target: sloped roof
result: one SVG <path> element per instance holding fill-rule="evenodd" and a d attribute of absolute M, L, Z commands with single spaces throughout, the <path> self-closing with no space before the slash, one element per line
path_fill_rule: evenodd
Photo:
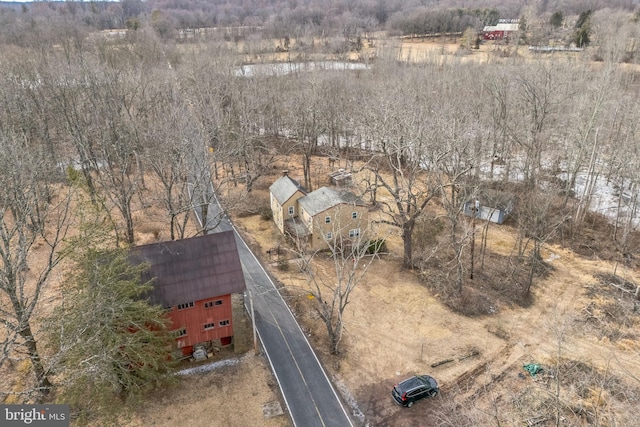
<path fill-rule="evenodd" d="M 497 25 L 493 26 L 486 26 L 483 28 L 483 32 L 501 31 L 510 32 L 517 32 L 519 29 L 519 24 L 517 23 L 498 23 Z"/>
<path fill-rule="evenodd" d="M 145 279 L 155 278 L 150 299 L 155 303 L 167 308 L 180 304 L 244 291 L 245 283 L 233 230 L 180 240 L 163 242 L 135 247 L 131 251 L 130 259 L 135 263 L 150 263 Z"/>
<path fill-rule="evenodd" d="M 295 180 L 291 178 L 287 175 L 281 177 L 272 184 L 269 189 L 276 199 L 281 205 L 290 199 L 297 191 L 301 191 L 306 194 L 306 190 Z"/>
<path fill-rule="evenodd" d="M 487 188 L 481 188 L 473 192 L 465 194 L 466 193 L 459 194 L 460 200 L 465 203 L 474 203 L 474 200 L 478 200 L 482 206 L 491 208 L 501 210 L 508 214 L 512 212 L 517 201 L 517 196 L 514 194 L 509 192 Z"/>
<path fill-rule="evenodd" d="M 348 191 L 342 191 L 327 187 L 323 187 L 314 191 L 297 200 L 299 204 L 309 215 L 314 216 L 324 211 L 340 204 L 348 204 L 352 205 L 365 206 L 364 202 L 354 194 Z"/>

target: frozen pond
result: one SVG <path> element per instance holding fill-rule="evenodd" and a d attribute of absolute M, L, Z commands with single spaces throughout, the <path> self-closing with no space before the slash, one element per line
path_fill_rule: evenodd
<path fill-rule="evenodd" d="M 275 63 L 253 64 L 244 65 L 236 70 L 236 75 L 248 77 L 259 75 L 278 76 L 294 73 L 315 71 L 322 70 L 332 70 L 341 71 L 370 69 L 369 65 L 363 63 L 340 61 L 312 61 L 310 62 L 291 62 Z"/>

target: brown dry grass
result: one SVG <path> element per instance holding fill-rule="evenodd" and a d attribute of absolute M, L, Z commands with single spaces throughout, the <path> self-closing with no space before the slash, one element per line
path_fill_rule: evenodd
<path fill-rule="evenodd" d="M 633 412 L 625 401 L 610 396 L 620 389 L 629 395 L 640 394 L 633 378 L 640 378 L 640 364 L 636 356 L 640 347 L 635 331 L 638 324 L 637 314 L 613 310 L 621 297 L 601 279 L 615 271 L 631 283 L 640 283 L 638 270 L 591 256 L 586 259 L 559 245 L 546 245 L 542 255 L 554 270 L 533 287 L 533 304 L 526 308 L 501 304 L 493 315 L 470 318 L 451 311 L 416 273 L 401 268 L 401 241 L 398 235 L 384 230 L 391 254 L 374 263 L 365 281 L 356 288 L 345 314 L 346 331 L 340 356 L 329 355 L 325 328 L 317 318 L 304 291 L 306 279 L 295 267 L 283 272 L 274 257 L 270 258 L 266 251 L 276 245 L 287 246 L 272 222 L 252 215 L 234 218 L 235 223 L 275 277 L 284 284 L 288 299 L 329 373 L 339 386 L 346 388 L 370 425 L 417 425 L 427 412 L 440 414 L 456 405 L 460 424 L 465 420 L 472 408 L 482 408 L 486 413 L 496 410 L 506 418 L 521 419 L 526 416 L 516 410 L 522 402 L 545 403 L 530 381 L 518 378 L 523 363 L 538 362 L 548 368 L 574 366 L 577 360 L 599 374 L 615 379 L 620 385 L 617 390 L 610 387 L 601 394 L 611 410 Z M 206 374 L 184 378 L 175 390 L 162 391 L 148 401 L 143 410 L 133 414 L 132 426 L 147 425 L 168 426 L 185 423 L 196 426 L 290 425 L 285 415 L 267 421 L 262 418 L 262 405 L 280 398 L 267 364 L 261 357 L 246 356 L 236 365 Z M 444 399 L 421 403 L 411 410 L 399 409 L 392 402 L 388 392 L 394 383 L 406 376 L 424 372 L 434 375 L 442 385 Z M 136 214 L 141 221 L 139 237 L 141 244 L 163 238 L 163 212 L 152 205 L 139 208 Z M 488 251 L 495 257 L 509 256 L 514 246 L 514 229 L 504 226 L 493 226 L 489 228 Z M 268 200 L 268 184 L 277 178 L 279 169 L 288 169 L 296 177 L 295 157 L 274 165 L 273 175 L 263 178 L 252 196 L 251 200 Z M 57 286 L 49 286 L 47 298 L 55 304 Z M 21 387 L 14 375 L 13 384 L 4 379 L 3 387 Z M 491 401 L 484 391 L 489 388 L 499 402 Z M 434 368 L 429 365 L 446 359 L 454 360 Z M 593 392 L 583 393 L 585 401 L 593 398 Z M 477 356 L 463 358 L 477 350 Z M 510 396 L 519 396 L 518 405 Z M 283 256 L 291 258 L 292 254 L 285 251 Z M 589 313 L 599 320 L 588 319 Z M 562 384 L 568 390 L 574 385 Z M 561 348 L 562 359 L 556 358 Z M 550 377 L 547 387 L 554 385 Z M 243 320 L 246 335 L 247 319 Z"/>
<path fill-rule="evenodd" d="M 508 397 L 520 393 L 531 394 L 536 403 L 545 402 L 539 389 L 531 390 L 531 382 L 518 378 L 523 363 L 538 362 L 549 368 L 557 365 L 558 348 L 562 349 L 564 363 L 583 362 L 596 372 L 606 372 L 628 387 L 628 392 L 640 394 L 640 386 L 632 378 L 640 378 L 640 362 L 634 357 L 640 346 L 634 331 L 639 322 L 638 316 L 626 317 L 612 328 L 620 332 L 615 342 L 605 333 L 594 333 L 603 326 L 582 322 L 580 318 L 585 306 L 594 301 L 590 288 L 601 286 L 594 276 L 613 271 L 615 263 L 592 257 L 584 258 L 559 245 L 546 245 L 541 256 L 553 268 L 545 278 L 538 279 L 533 289 L 531 305 L 525 308 L 501 303 L 492 315 L 469 318 L 452 312 L 417 274 L 401 268 L 401 241 L 397 235 L 387 235 L 391 255 L 375 262 L 364 281 L 355 290 L 345 313 L 346 332 L 340 357 L 328 355 L 325 328 L 313 313 L 312 304 L 299 289 L 305 282 L 304 276 L 295 268 L 282 272 L 273 260 L 269 265 L 271 273 L 287 286 L 293 308 L 332 377 L 350 391 L 370 425 L 415 425 L 425 412 L 398 409 L 389 398 L 389 390 L 400 378 L 416 373 L 427 372 L 437 377 L 443 387 L 443 394 L 461 403 L 459 423 L 464 424 L 470 405 L 488 411 L 493 407 L 507 418 L 516 419 L 530 416 L 515 410 L 520 403 Z M 515 228 L 493 225 L 489 229 L 487 249 L 490 255 L 485 262 L 485 276 L 501 272 L 491 262 L 512 254 L 515 243 Z M 281 238 L 271 222 L 252 216 L 237 219 L 236 223 L 263 255 Z M 637 284 L 640 279 L 637 270 L 618 266 L 618 272 Z M 441 415 L 448 406 L 439 400 L 437 404 L 425 403 L 423 408 Z M 492 402 L 482 391 L 490 386 L 501 403 Z M 623 411 L 625 402 L 609 399 L 609 405 Z M 611 300 L 597 302 L 601 310 L 611 309 Z M 431 364 L 446 359 L 455 360 L 432 369 Z M 474 350 L 479 352 L 478 356 L 463 358 Z M 483 281 L 483 272 L 479 271 L 476 281 Z M 564 384 L 567 390 L 574 386 Z"/>
<path fill-rule="evenodd" d="M 481 413 L 498 412 L 504 421 L 530 419 L 531 413 L 517 410 L 525 403 L 548 413 L 549 402 L 540 391 L 553 386 L 553 376 L 539 383 L 518 378 L 523 363 L 537 362 L 552 370 L 558 368 L 583 373 L 590 368 L 602 384 L 590 382 L 581 374 L 582 395 L 572 394 L 577 384 L 562 383 L 568 402 L 598 410 L 603 408 L 620 413 L 634 414 L 630 401 L 618 396 L 640 396 L 635 378 L 640 378 L 640 364 L 636 357 L 639 347 L 637 334 L 638 316 L 628 298 L 609 284 L 613 271 L 633 285 L 640 281 L 637 269 L 598 258 L 592 254 L 585 258 L 558 244 L 545 246 L 542 255 L 553 271 L 534 286 L 532 304 L 526 308 L 497 301 L 495 314 L 470 318 L 456 313 L 441 301 L 437 286 L 429 283 L 436 273 L 420 278 L 418 274 L 401 268 L 401 241 L 397 233 L 380 230 L 386 236 L 390 253 L 374 263 L 365 281 L 356 288 L 345 313 L 346 331 L 340 356 L 330 356 L 326 332 L 303 291 L 306 281 L 293 262 L 288 270 L 281 269 L 275 256 L 266 253 L 277 245 L 283 247 L 282 258 L 293 258 L 292 252 L 286 250 L 286 243 L 271 221 L 266 221 L 257 214 L 234 215 L 235 224 L 270 271 L 285 287 L 284 292 L 330 375 L 341 388 L 345 388 L 370 426 L 415 425 L 428 413 L 453 420 L 455 424 L 484 425 Z M 250 354 L 243 356 L 227 353 L 230 358 L 239 358 L 238 364 L 205 374 L 184 378 L 176 389 L 163 391 L 150 398 L 141 411 L 135 413 L 127 425 L 171 426 L 184 420 L 195 426 L 290 425 L 286 415 L 267 420 L 262 417 L 262 405 L 280 399 L 275 382 L 264 359 Z M 422 372 L 433 374 L 442 385 L 444 398 L 419 404 L 411 410 L 402 410 L 392 403 L 388 390 L 402 377 Z M 515 230 L 508 226 L 492 225 L 489 229 L 487 249 L 490 255 L 474 280 L 482 286 L 483 278 L 502 270 L 491 264 L 513 253 Z M 136 217 L 139 221 L 138 244 L 165 239 L 165 215 L 148 194 L 147 202 L 137 206 Z M 272 175 L 263 177 L 256 185 L 250 200 L 254 213 L 256 205 L 268 203 L 268 187 L 283 169 L 289 169 L 292 176 L 300 176 L 295 157 L 274 164 Z M 238 350 L 246 353 L 249 323 L 245 313 L 239 311 L 236 318 Z M 58 299 L 56 281 L 64 280 L 64 275 L 57 275 L 45 296 L 49 309 Z M 25 387 L 16 375 L 3 377 L 3 390 Z M 318 159 L 317 171 L 329 171 L 325 159 Z M 237 197 L 243 188 L 234 186 L 227 193 Z M 446 359 L 454 360 L 433 368 L 429 365 Z M 604 379 L 615 381 L 616 386 L 608 385 Z M 490 388 L 493 401 L 484 393 Z M 248 211 L 239 206 L 236 214 Z M 477 351 L 478 355 L 463 358 Z M 22 366 L 22 375 L 29 375 Z"/>

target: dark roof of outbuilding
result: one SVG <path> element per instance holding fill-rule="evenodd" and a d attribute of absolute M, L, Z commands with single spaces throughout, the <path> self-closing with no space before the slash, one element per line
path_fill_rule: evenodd
<path fill-rule="evenodd" d="M 276 199 L 281 205 L 288 201 L 297 191 L 301 191 L 302 193 L 306 194 L 306 190 L 301 186 L 299 182 L 293 179 L 288 176 L 282 176 L 271 185 L 269 189 Z"/>
<path fill-rule="evenodd" d="M 135 263 L 149 263 L 149 267 L 145 279 L 154 278 L 153 290 L 149 298 L 155 303 L 169 308 L 179 304 L 245 291 L 245 282 L 233 230 L 180 240 L 163 242 L 135 247 L 131 251 L 130 259 Z"/>

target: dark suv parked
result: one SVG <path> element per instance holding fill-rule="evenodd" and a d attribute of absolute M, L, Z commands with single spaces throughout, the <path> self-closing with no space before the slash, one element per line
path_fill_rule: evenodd
<path fill-rule="evenodd" d="M 418 400 L 428 397 L 433 397 L 437 395 L 439 391 L 438 385 L 435 379 L 428 375 L 420 375 L 411 377 L 394 386 L 392 392 L 392 396 L 397 404 L 408 407 L 410 407 Z"/>

